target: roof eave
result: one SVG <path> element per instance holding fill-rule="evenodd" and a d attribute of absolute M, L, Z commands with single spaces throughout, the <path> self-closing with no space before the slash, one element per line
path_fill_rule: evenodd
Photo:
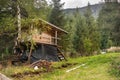
<path fill-rule="evenodd" d="M 55 25 L 48 22 L 42 19 L 38 19 L 50 25 L 52 26 L 50 27 L 54 27 L 54 28 L 63 32 L 67 34 L 68 34 L 68 32 L 64 30 L 63 29 L 56 26 Z"/>

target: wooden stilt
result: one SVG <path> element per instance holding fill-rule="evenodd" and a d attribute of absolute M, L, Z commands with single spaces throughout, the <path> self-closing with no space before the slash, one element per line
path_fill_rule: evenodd
<path fill-rule="evenodd" d="M 55 31 L 55 45 L 57 45 L 57 37 L 58 33 L 59 32 Z"/>
<path fill-rule="evenodd" d="M 42 45 L 42 53 L 43 57 L 45 55 L 44 52 L 45 54 L 44 44 L 40 44 Z"/>

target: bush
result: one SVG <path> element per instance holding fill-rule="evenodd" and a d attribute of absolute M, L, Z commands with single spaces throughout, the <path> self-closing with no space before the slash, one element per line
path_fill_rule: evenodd
<path fill-rule="evenodd" d="M 115 76 L 119 78 L 120 78 L 120 55 L 118 58 L 114 59 L 111 63 L 111 68 L 110 73 Z"/>

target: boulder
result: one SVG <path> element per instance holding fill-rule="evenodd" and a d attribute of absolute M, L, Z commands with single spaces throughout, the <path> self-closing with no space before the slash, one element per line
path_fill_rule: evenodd
<path fill-rule="evenodd" d="M 11 80 L 11 79 L 0 73 L 0 80 Z"/>

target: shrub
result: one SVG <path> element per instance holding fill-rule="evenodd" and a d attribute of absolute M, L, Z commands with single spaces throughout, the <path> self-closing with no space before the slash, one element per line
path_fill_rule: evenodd
<path fill-rule="evenodd" d="M 120 78 L 120 55 L 118 58 L 114 59 L 111 63 L 111 68 L 110 73 L 115 76 L 119 78 Z"/>

